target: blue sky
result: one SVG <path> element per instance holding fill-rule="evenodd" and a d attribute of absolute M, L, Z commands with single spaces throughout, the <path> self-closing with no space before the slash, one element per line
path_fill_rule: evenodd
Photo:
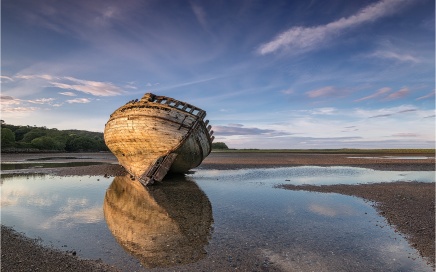
<path fill-rule="evenodd" d="M 191 103 L 207 111 L 217 141 L 224 142 L 232 148 L 434 148 L 435 132 L 435 2 L 431 0 L 366 0 L 236 1 L 96 0 L 54 1 L 2 0 L 1 6 L 1 118 L 9 124 L 39 126 L 62 129 L 82 129 L 102 132 L 110 114 L 129 100 L 140 98 L 147 92 L 168 96 Z"/>

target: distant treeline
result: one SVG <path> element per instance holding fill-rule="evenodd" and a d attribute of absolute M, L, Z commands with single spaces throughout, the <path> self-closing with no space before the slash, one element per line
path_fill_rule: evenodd
<path fill-rule="evenodd" d="M 1 124 L 1 148 L 2 152 L 30 152 L 47 151 L 68 152 L 97 151 L 110 151 L 104 143 L 103 133 L 99 132 L 93 132 L 81 130 L 59 130 L 55 128 L 49 129 L 45 127 L 27 126 L 19 126 L 7 124 L 2 119 Z"/>
<path fill-rule="evenodd" d="M 104 134 L 100 132 L 93 132 L 82 130 L 59 130 L 55 128 L 49 129 L 45 127 L 27 126 L 19 126 L 7 124 L 1 119 L 1 151 L 4 152 L 61 152 L 88 152 L 109 151 L 109 150 L 104 141 Z M 212 143 L 212 149 L 228 150 L 228 148 L 226 144 L 222 142 Z"/>
<path fill-rule="evenodd" d="M 215 142 L 217 143 L 212 143 L 212 149 L 227 150 L 229 149 L 227 145 L 223 142 Z"/>

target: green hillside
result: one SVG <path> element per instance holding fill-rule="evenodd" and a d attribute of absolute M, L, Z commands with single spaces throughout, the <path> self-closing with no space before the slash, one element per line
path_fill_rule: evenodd
<path fill-rule="evenodd" d="M 102 151 L 109 151 L 104 142 L 103 133 L 99 132 L 93 132 L 82 130 L 59 130 L 55 128 L 50 129 L 45 127 L 27 126 L 19 126 L 7 124 L 2 119 L 1 124 L 1 148 L 2 152 L 33 152 L 48 151 L 63 152 Z"/>

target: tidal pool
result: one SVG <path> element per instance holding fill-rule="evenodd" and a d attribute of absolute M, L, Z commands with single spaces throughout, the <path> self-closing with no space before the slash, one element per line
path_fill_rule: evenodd
<path fill-rule="evenodd" d="M 1 163 L 0 166 L 2 171 L 9 170 L 35 169 L 36 168 L 49 168 L 70 167 L 85 166 L 92 165 L 96 165 L 105 164 L 107 163 L 99 162 L 54 162 L 50 163 L 38 162 L 29 162 L 21 163 L 15 162 L 9 163 L 11 162 L 4 162 L 6 163 Z"/>
<path fill-rule="evenodd" d="M 341 195 L 277 189 L 274 185 L 285 183 L 301 184 L 305 183 L 316 184 L 386 182 L 401 180 L 412 180 L 434 182 L 434 171 L 426 172 L 380 171 L 349 167 L 292 167 L 288 168 L 217 171 L 213 170 L 198 170 L 189 175 L 169 177 L 160 185 L 146 188 L 126 177 L 107 178 L 96 176 L 75 176 L 61 177 L 46 175 L 1 175 L 1 223 L 27 235 L 32 238 L 41 238 L 43 244 L 52 246 L 61 250 L 76 251 L 80 258 L 100 259 L 125 271 L 152 269 L 154 271 L 239 270 L 259 271 L 271 269 L 286 271 L 432 271 L 431 267 L 410 247 L 405 239 L 386 224 L 369 203 L 359 198 Z"/>
<path fill-rule="evenodd" d="M 361 156 L 352 156 L 354 157 L 349 157 L 347 158 L 351 158 L 370 159 L 387 159 L 404 160 L 424 160 L 433 158 L 434 157 L 426 156 L 383 156 L 379 157 Z"/>

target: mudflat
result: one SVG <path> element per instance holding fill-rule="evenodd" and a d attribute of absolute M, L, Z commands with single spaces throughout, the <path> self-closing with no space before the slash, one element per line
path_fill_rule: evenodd
<path fill-rule="evenodd" d="M 429 263 L 435 265 L 435 183 L 429 183 L 398 181 L 400 182 L 356 185 L 300 186 L 285 185 L 279 186 L 284 189 L 314 191 L 328 193 L 338 193 L 360 197 L 372 202 L 376 209 L 397 231 L 401 232 Z M 232 169 L 284 167 L 309 165 L 318 166 L 353 166 L 380 170 L 423 171 L 435 171 L 435 161 L 434 154 L 409 153 L 405 154 L 379 153 L 364 154 L 354 153 L 335 154 L 315 153 L 277 152 L 256 152 L 214 152 L 209 155 L 198 168 L 224 170 Z M 2 227 L 1 243 L 2 253 L 1 269 L 5 271 L 26 271 L 30 270 L 49 271 L 57 271 L 57 267 L 63 269 L 58 271 L 108 271 L 116 269 L 96 261 L 84 261 L 79 259 L 72 254 L 41 247 L 37 241 L 29 239 L 8 228 Z M 18 172 L 37 173 L 44 173 L 63 176 L 76 175 L 93 175 L 116 176 L 126 174 L 124 168 L 118 164 L 116 158 L 110 153 L 49 153 L 25 154 L 2 154 L 2 162 L 12 163 L 29 162 L 49 159 L 52 162 L 75 162 L 79 161 L 100 162 L 105 164 L 73 167 L 25 169 Z M 2 171 L 13 174 L 15 171 Z"/>

